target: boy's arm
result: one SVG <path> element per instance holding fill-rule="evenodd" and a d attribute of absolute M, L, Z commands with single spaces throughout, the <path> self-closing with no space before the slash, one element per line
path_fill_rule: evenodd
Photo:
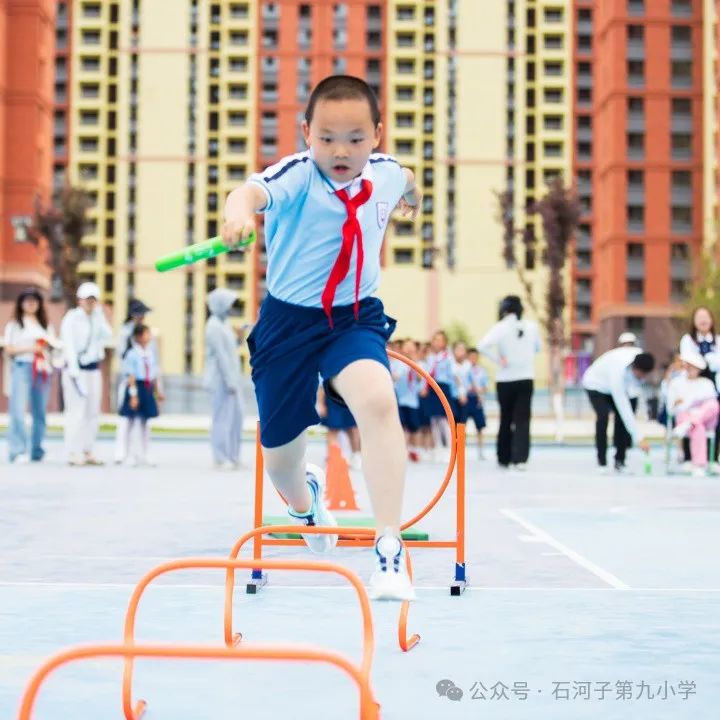
<path fill-rule="evenodd" d="M 250 182 L 242 185 L 232 191 L 227 198 L 224 210 L 224 222 L 221 233 L 224 242 L 232 248 L 236 246 L 242 241 L 247 240 L 256 229 L 255 215 L 268 205 L 268 198 L 262 187 L 255 183 Z"/>
<path fill-rule="evenodd" d="M 409 168 L 403 167 L 402 170 L 406 181 L 402 196 L 397 204 L 403 217 L 409 215 L 414 220 L 418 215 L 422 198 L 422 193 L 415 180 L 414 174 Z"/>

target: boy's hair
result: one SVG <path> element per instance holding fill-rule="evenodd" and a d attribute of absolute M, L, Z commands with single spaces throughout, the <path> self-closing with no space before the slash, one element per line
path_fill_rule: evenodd
<path fill-rule="evenodd" d="M 323 79 L 312 91 L 305 113 L 306 123 L 311 124 L 316 104 L 321 100 L 336 100 L 363 99 L 367 101 L 369 105 L 373 124 L 377 127 L 381 120 L 379 103 L 376 95 L 366 82 L 358 77 L 346 75 L 334 75 Z"/>
<path fill-rule="evenodd" d="M 474 347 L 470 347 L 468 350 L 468 355 L 473 354 L 479 355 L 479 351 Z"/>
<path fill-rule="evenodd" d="M 652 354 L 643 352 L 638 354 L 633 360 L 632 367 L 645 373 L 651 372 L 655 366 L 655 360 Z"/>

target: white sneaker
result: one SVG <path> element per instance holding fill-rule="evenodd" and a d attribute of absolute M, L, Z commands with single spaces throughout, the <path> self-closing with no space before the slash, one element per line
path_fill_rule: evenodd
<path fill-rule="evenodd" d="M 86 458 L 82 455 L 71 455 L 68 459 L 68 464 L 72 466 L 80 467 L 81 466 L 85 466 L 88 464 Z"/>
<path fill-rule="evenodd" d="M 30 459 L 29 455 L 25 453 L 21 453 L 16 456 L 12 462 L 17 465 L 25 465 L 30 463 Z"/>
<path fill-rule="evenodd" d="M 706 475 L 706 468 L 698 466 L 694 467 L 693 466 L 692 475 L 694 477 L 705 477 Z"/>
<path fill-rule="evenodd" d="M 306 464 L 306 477 L 312 500 L 311 508 L 308 512 L 301 514 L 297 513 L 288 506 L 288 512 L 294 524 L 309 526 L 336 526 L 337 522 L 325 505 L 323 497 L 325 481 L 325 474 L 319 467 L 312 464 Z M 329 553 L 337 546 L 338 535 L 314 534 L 301 535 L 310 550 L 315 553 Z"/>
<path fill-rule="evenodd" d="M 382 534 L 375 543 L 376 569 L 371 576 L 369 586 L 369 597 L 374 600 L 394 600 L 399 601 L 415 599 L 415 592 L 407 572 L 404 548 L 399 538 L 391 534 Z"/>
<path fill-rule="evenodd" d="M 488 458 L 487 457 L 482 449 L 478 451 L 478 460 L 483 461 L 484 461 Z"/>
<path fill-rule="evenodd" d="M 358 451 L 357 453 L 352 453 L 349 464 L 349 467 L 354 470 L 362 470 L 361 455 Z"/>
<path fill-rule="evenodd" d="M 604 466 L 598 466 L 597 471 L 598 475 L 602 476 L 606 476 L 610 475 L 611 471 L 609 467 L 606 465 Z"/>
<path fill-rule="evenodd" d="M 686 421 L 686 422 L 678 424 L 674 429 L 672 433 L 674 437 L 678 438 L 682 438 L 686 437 L 692 427 L 692 423 L 690 421 Z"/>
<path fill-rule="evenodd" d="M 512 467 L 517 471 L 525 472 L 527 469 L 527 464 L 525 463 L 517 463 Z"/>

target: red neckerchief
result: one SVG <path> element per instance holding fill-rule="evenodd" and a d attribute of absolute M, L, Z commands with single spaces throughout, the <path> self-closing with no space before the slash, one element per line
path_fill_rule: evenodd
<path fill-rule="evenodd" d="M 41 339 L 36 342 L 36 348 L 33 355 L 32 368 L 32 385 L 34 386 L 38 377 L 40 377 L 43 384 L 47 381 L 49 376 L 47 360 L 44 353 L 44 349 L 47 345 L 46 341 Z"/>
<path fill-rule="evenodd" d="M 364 256 L 363 236 L 361 225 L 357 218 L 357 211 L 370 197 L 372 193 L 372 183 L 366 179 L 362 179 L 360 191 L 351 199 L 346 189 L 335 190 L 335 195 L 342 201 L 346 208 L 347 217 L 342 227 L 342 242 L 341 247 L 322 294 L 322 305 L 331 328 L 333 328 L 332 309 L 334 299 L 338 285 L 348 276 L 353 246 L 357 238 L 357 251 L 354 312 L 355 318 L 359 319 L 359 292 Z"/>

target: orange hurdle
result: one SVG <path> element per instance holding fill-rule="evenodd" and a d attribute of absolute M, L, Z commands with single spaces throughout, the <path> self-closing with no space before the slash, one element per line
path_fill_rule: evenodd
<path fill-rule="evenodd" d="M 226 599 L 224 620 L 226 646 L 230 649 L 238 646 L 242 635 L 232 636 L 232 586 L 234 582 L 234 570 L 239 569 L 250 569 L 255 566 L 252 560 L 240 560 L 235 557 L 229 558 L 187 558 L 166 562 L 147 572 L 137 585 L 131 597 L 126 614 L 124 630 L 124 642 L 126 646 L 133 646 L 135 641 L 135 624 L 139 603 L 146 589 L 154 579 L 171 572 L 188 569 L 226 569 L 231 583 L 228 606 L 228 592 L 226 583 Z M 340 565 L 328 562 L 273 559 L 262 560 L 263 567 L 280 570 L 304 570 L 318 572 L 336 573 L 346 578 L 355 589 L 360 604 L 363 626 L 362 659 L 358 670 L 369 692 L 371 667 L 374 650 L 374 638 L 372 617 L 366 591 L 356 574 Z M 133 657 L 128 657 L 125 663 L 122 688 L 122 705 L 126 720 L 140 720 L 148 704 L 142 699 L 133 707 L 132 696 Z M 370 692 L 370 700 L 374 701 Z"/>
<path fill-rule="evenodd" d="M 451 407 L 443 392 L 429 373 L 404 355 L 388 350 L 388 356 L 403 362 L 423 378 L 438 396 L 445 411 L 449 424 L 451 436 L 451 454 L 444 478 L 437 492 L 424 508 L 413 517 L 401 524 L 401 530 L 413 526 L 428 514 L 437 504 L 447 490 L 454 471 L 456 478 L 456 518 L 455 539 L 442 541 L 422 540 L 405 540 L 406 547 L 454 548 L 456 552 L 454 579 L 450 587 L 451 596 L 459 596 L 467 586 L 465 558 L 465 442 L 465 424 L 455 422 Z M 256 434 L 256 458 L 254 512 L 254 528 L 262 528 L 264 496 L 264 470 L 259 423 Z M 301 539 L 263 538 L 264 533 L 259 533 L 253 537 L 253 556 L 255 560 L 261 560 L 263 546 L 302 546 L 305 542 Z M 374 532 L 361 534 L 350 528 L 335 528 L 340 535 L 339 545 L 372 547 L 374 543 Z M 267 575 L 256 565 L 246 588 L 247 593 L 253 594 L 267 582 Z M 298 532 L 298 527 L 293 527 L 292 532 Z M 306 532 L 310 528 L 303 528 L 302 533 Z"/>
<path fill-rule="evenodd" d="M 296 647 L 273 645 L 247 645 L 229 648 L 223 646 L 211 647 L 200 645 L 136 645 L 102 644 L 70 648 L 51 657 L 34 673 L 22 698 L 18 720 L 32 720 L 32 715 L 39 688 L 49 675 L 59 667 L 68 663 L 91 658 L 108 657 L 125 658 L 128 663 L 137 658 L 244 660 L 288 660 L 330 664 L 344 671 L 357 684 L 360 695 L 360 720 L 378 720 L 379 706 L 374 702 L 367 678 L 359 668 L 339 654 L 308 647 Z M 137 720 L 138 716 L 125 712 L 125 720 Z M 145 707 L 140 700 L 139 707 L 144 711 Z"/>
<path fill-rule="evenodd" d="M 238 566 L 229 564 L 226 576 L 225 597 L 225 623 L 224 632 L 226 645 L 231 646 L 236 644 L 243 638 L 240 633 L 233 633 L 233 623 L 232 619 L 234 587 L 234 569 Z M 236 542 L 231 551 L 229 558 L 232 562 L 238 557 L 243 546 L 251 539 L 255 542 L 259 536 L 276 532 L 283 533 L 292 532 L 298 529 L 295 524 L 285 526 L 262 526 L 247 532 Z M 407 633 L 407 621 L 410 603 L 402 600 L 398 628 L 398 639 L 401 649 L 406 652 L 415 647 L 420 640 L 420 635 L 414 634 L 408 638 Z M 358 545 L 364 542 L 360 536 L 373 539 L 375 531 L 371 528 L 343 528 L 343 533 L 348 533 L 359 537 L 338 541 L 344 545 Z M 308 526 L 301 529 L 303 534 L 337 534 L 338 528 L 334 527 Z M 410 553 L 406 546 L 406 564 L 411 581 L 413 574 Z M 257 560 L 246 562 L 245 567 L 252 567 L 257 569 Z M 260 564 L 264 567 L 270 567 L 269 560 L 259 560 Z M 353 584 L 359 581 L 353 573 Z"/>

